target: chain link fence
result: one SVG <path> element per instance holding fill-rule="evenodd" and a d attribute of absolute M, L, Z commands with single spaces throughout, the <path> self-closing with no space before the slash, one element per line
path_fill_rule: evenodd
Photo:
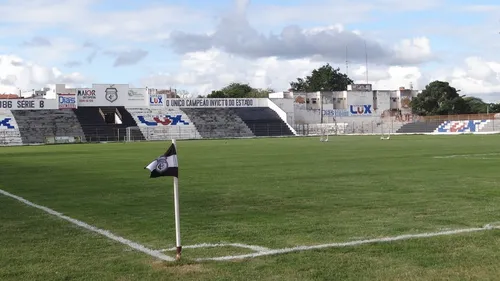
<path fill-rule="evenodd" d="M 162 126 L 160 127 L 131 127 L 127 128 L 99 127 L 85 129 L 85 136 L 60 133 L 54 134 L 47 133 L 44 137 L 45 143 L 110 142 L 168 140 L 175 139 L 209 139 L 232 138 L 247 138 L 255 136 L 236 129 L 223 129 L 219 126 L 209 127 L 204 127 L 202 134 L 194 127 L 188 128 L 180 126 Z M 495 114 L 473 114 L 467 115 L 432 116 L 428 117 L 415 117 L 410 120 L 405 121 L 390 119 L 374 121 L 352 121 L 346 122 L 338 121 L 333 123 L 313 124 L 294 124 L 293 128 L 299 136 L 312 136 L 326 134 L 330 135 L 367 134 L 395 134 L 404 124 L 427 124 L 436 128 L 445 121 L 450 121 L 489 120 L 478 130 L 483 133 L 500 132 L 500 117 Z M 290 136 L 290 127 L 282 122 L 282 125 L 270 125 L 260 124 L 255 127 L 250 126 L 249 129 L 259 137 Z M 0 130 L 0 146 L 24 145 L 19 130 Z"/>

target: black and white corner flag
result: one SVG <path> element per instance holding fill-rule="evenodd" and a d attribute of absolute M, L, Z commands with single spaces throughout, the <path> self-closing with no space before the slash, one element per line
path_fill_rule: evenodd
<path fill-rule="evenodd" d="M 178 162 L 177 157 L 176 148 L 173 143 L 169 148 L 166 153 L 155 160 L 144 168 L 151 171 L 150 178 L 154 178 L 158 177 L 167 176 L 178 177 Z"/>

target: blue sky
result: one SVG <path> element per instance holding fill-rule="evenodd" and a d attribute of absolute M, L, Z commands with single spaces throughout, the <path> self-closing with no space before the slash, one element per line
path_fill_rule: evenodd
<path fill-rule="evenodd" d="M 500 91 L 500 51 L 500 4 L 495 0 L 473 1 L 420 0 L 413 3 L 393 0 L 373 0 L 269 1 L 257 0 L 213 1 L 209 2 L 200 0 L 168 1 L 31 0 L 21 1 L 0 0 L 0 36 L 9 39 L 0 41 L 0 92 L 13 89 L 38 87 L 62 82 L 72 85 L 89 85 L 93 83 L 129 83 L 133 85 L 164 88 L 172 87 L 188 91 L 194 94 L 206 94 L 231 82 L 244 82 L 256 87 L 270 87 L 276 90 L 286 90 L 290 82 L 325 63 L 329 63 L 345 71 L 345 46 L 349 51 L 349 75 L 356 80 L 364 80 L 364 41 L 368 46 L 370 82 L 378 89 L 390 89 L 411 84 L 421 88 L 434 79 L 446 80 L 471 95 L 489 96 Z M 23 66 L 13 66 L 7 61 L 23 61 Z"/>

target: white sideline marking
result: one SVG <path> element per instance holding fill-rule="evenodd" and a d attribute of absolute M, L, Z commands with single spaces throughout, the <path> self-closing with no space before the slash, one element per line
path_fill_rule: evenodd
<path fill-rule="evenodd" d="M 202 244 L 183 246 L 183 248 L 192 248 L 215 247 L 230 246 L 246 248 L 256 251 L 256 253 L 208 258 L 199 258 L 195 261 L 225 261 L 237 259 L 253 258 L 263 256 L 282 254 L 286 253 L 311 250 L 329 248 L 336 248 L 368 244 L 406 240 L 418 238 L 425 238 L 458 234 L 491 230 L 500 229 L 500 222 L 486 224 L 486 225 L 480 228 L 472 228 L 442 231 L 417 234 L 409 234 L 390 237 L 361 240 L 339 243 L 333 243 L 309 246 L 299 246 L 290 248 L 276 249 L 270 249 L 263 247 L 238 243 L 216 244 Z M 51 209 L 31 202 L 23 198 L 0 189 L 0 193 L 6 196 L 17 200 L 27 205 L 38 209 L 91 231 L 95 232 L 115 241 L 119 242 L 136 250 L 165 261 L 175 261 L 175 259 L 162 253 L 162 251 L 174 250 L 176 248 L 166 249 L 155 251 L 137 243 L 116 235 L 110 232 L 87 224 L 81 221 L 71 218 Z"/>
<path fill-rule="evenodd" d="M 215 247 L 233 247 L 246 248 L 257 252 L 261 252 L 270 251 L 271 249 L 259 246 L 242 244 L 240 243 L 218 243 L 214 244 L 208 243 L 203 243 L 201 244 L 189 245 L 181 247 L 184 249 L 208 248 Z M 173 248 L 163 249 L 159 250 L 159 252 L 172 251 L 176 250 L 176 247 L 171 247 Z"/>
<path fill-rule="evenodd" d="M 472 157 L 487 156 L 499 156 L 500 154 L 500 153 L 487 153 L 485 154 L 458 154 L 454 155 L 436 156 L 432 157 L 438 159 L 459 158 L 461 157 L 466 158 Z M 481 158 L 484 159 L 490 159 L 488 158 Z"/>
<path fill-rule="evenodd" d="M 500 226 L 495 226 L 492 224 L 488 224 L 481 228 L 475 228 L 461 229 L 437 232 L 430 233 L 412 234 L 402 235 L 398 236 L 354 241 L 339 243 L 334 243 L 310 246 L 299 246 L 291 248 L 287 248 L 265 251 L 249 254 L 239 255 L 208 258 L 203 258 L 195 259 L 198 261 L 225 261 L 229 260 L 251 258 L 288 253 L 293 252 L 310 250 L 328 248 L 335 248 L 360 245 L 405 240 L 417 238 L 426 238 L 438 236 L 453 235 L 463 233 L 475 232 L 496 229 L 500 229 Z"/>
<path fill-rule="evenodd" d="M 122 237 L 116 235 L 106 230 L 101 229 L 87 224 L 81 221 L 71 218 L 51 209 L 31 202 L 23 198 L 10 193 L 1 189 L 0 190 L 0 194 L 4 195 L 17 200 L 29 206 L 39 209 L 57 217 L 72 223 L 76 225 L 91 231 L 95 232 L 104 236 L 110 239 L 121 243 L 141 252 L 165 261 L 175 261 L 175 259 L 162 253 L 155 251 L 135 242 L 126 239 Z"/>

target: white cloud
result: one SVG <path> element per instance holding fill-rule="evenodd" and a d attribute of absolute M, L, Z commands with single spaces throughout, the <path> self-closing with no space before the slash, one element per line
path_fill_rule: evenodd
<path fill-rule="evenodd" d="M 314 69 L 319 67 L 325 63 L 310 59 L 280 60 L 272 57 L 253 60 L 249 60 L 225 53 L 215 49 L 204 52 L 195 52 L 184 55 L 180 68 L 174 73 L 160 73 L 144 78 L 142 83 L 150 87 L 168 87 L 173 86 L 189 88 L 195 93 L 204 95 L 221 88 L 232 82 L 238 82 L 249 83 L 252 87 L 263 88 L 270 87 L 277 91 L 288 90 L 290 81 L 294 81 L 299 77 L 306 77 Z M 408 87 L 412 82 L 415 87 L 421 81 L 422 75 L 418 67 L 375 67 L 369 70 L 369 82 L 374 84 L 375 89 L 396 89 L 401 86 Z M 353 65 L 349 74 L 357 83 L 365 83 L 365 66 Z M 341 64 L 332 64 L 334 67 Z M 340 70 L 344 72 L 345 68 Z"/>
<path fill-rule="evenodd" d="M 249 8 L 248 12 L 251 18 L 254 18 L 256 23 L 280 24 L 304 21 L 321 23 L 334 21 L 344 23 L 363 22 L 371 19 L 369 12 L 373 11 L 376 7 L 375 3 L 357 1 L 337 0 L 330 0 L 326 1 L 304 1 L 303 3 L 296 5 L 258 4 L 252 4 Z"/>
<path fill-rule="evenodd" d="M 248 58 L 256 58 L 277 57 L 281 59 L 298 59 L 306 57 L 318 56 L 330 60 L 345 60 L 346 46 L 349 50 L 349 59 L 358 62 L 365 60 L 365 52 L 369 55 L 371 61 L 389 65 L 407 65 L 423 63 L 429 61 L 433 56 L 428 38 L 424 37 L 403 40 L 393 47 L 387 46 L 387 44 L 358 34 L 359 32 L 346 31 L 343 25 L 339 24 L 309 28 L 305 29 L 295 25 L 291 25 L 283 28 L 279 35 L 267 35 L 249 25 L 248 21 L 239 14 L 233 14 L 222 19 L 218 25 L 215 32 L 210 35 L 198 33 L 174 32 L 171 36 L 169 42 L 174 51 L 180 54 L 195 52 L 202 52 L 214 47 L 229 53 Z"/>
<path fill-rule="evenodd" d="M 225 53 L 215 49 L 209 51 L 188 53 L 183 56 L 180 68 L 171 73 L 158 73 L 147 77 L 142 80 L 143 86 L 154 87 L 175 87 L 189 90 L 194 94 L 208 94 L 213 90 L 219 89 L 232 82 L 249 83 L 252 87 L 265 88 L 270 87 L 277 91 L 288 90 L 290 81 L 295 81 L 297 77 L 306 77 L 314 69 L 319 67 L 325 63 L 310 59 L 280 60 L 273 58 L 265 58 L 253 60 L 249 60 Z M 416 66 L 379 66 L 369 65 L 368 80 L 376 90 L 395 90 L 402 86 L 408 88 L 412 85 L 416 89 L 422 89 L 430 82 L 437 79 L 448 81 L 455 87 L 462 90 L 463 94 L 479 96 L 482 94 L 500 92 L 500 63 L 485 61 L 476 57 L 471 57 L 463 60 L 463 66 L 458 68 L 427 72 Z M 366 83 L 366 67 L 362 65 L 350 65 L 349 76 L 357 83 Z M 342 63 L 332 63 L 334 67 L 341 66 L 341 72 L 345 71 Z"/>
<path fill-rule="evenodd" d="M 500 93 L 500 62 L 488 61 L 478 57 L 467 57 L 464 62 L 463 65 L 454 69 L 451 75 L 444 77 L 451 84 L 456 88 L 461 90 L 465 94 L 471 93 L 475 94 Z"/>
<path fill-rule="evenodd" d="M 408 62 L 412 64 L 415 63 L 415 64 L 420 62 L 430 60 L 433 56 L 431 49 L 431 45 L 429 39 L 425 37 L 419 37 L 417 38 L 409 39 L 405 39 L 400 42 L 394 47 L 395 55 L 396 59 L 400 61 Z"/>
<path fill-rule="evenodd" d="M 0 11 L 2 11 L 1 23 L 17 24 L 21 27 L 29 26 L 31 31 L 42 28 L 60 27 L 72 31 L 76 31 L 94 37 L 104 37 L 140 41 L 155 39 L 163 39 L 168 37 L 168 31 L 174 27 L 199 21 L 204 11 L 196 10 L 190 10 L 180 5 L 165 5 L 155 4 L 142 8 L 131 10 L 96 11 L 91 5 L 99 4 L 99 0 L 28 0 L 24 1 L 10 0 L 0 4 Z"/>
<path fill-rule="evenodd" d="M 72 59 L 72 54 L 77 51 L 83 49 L 80 42 L 67 38 L 53 38 L 47 39 L 43 38 L 39 38 L 36 42 L 43 40 L 42 42 L 49 44 L 42 44 L 36 45 L 32 43 L 32 45 L 19 50 L 23 57 L 31 61 L 36 61 L 36 62 L 44 65 L 47 64 L 56 65 L 67 61 Z"/>
<path fill-rule="evenodd" d="M 392 66 L 388 67 L 378 66 L 368 70 L 368 82 L 371 83 L 374 89 L 383 90 L 395 90 L 400 87 L 404 87 L 408 88 L 412 86 L 416 89 L 423 88 L 429 82 L 424 76 L 419 68 L 414 66 L 405 67 L 399 66 Z M 355 83 L 366 83 L 366 66 L 361 66 L 355 70 L 353 75 L 351 75 Z"/>
<path fill-rule="evenodd" d="M 63 73 L 58 69 L 54 67 L 46 67 L 29 62 L 27 62 L 16 56 L 10 55 L 0 55 L 0 93 L 19 93 L 19 90 L 23 90 L 39 89 L 45 87 L 54 88 L 55 83 L 77 84 L 84 83 L 86 79 L 82 74 L 76 72 L 72 73 Z"/>
<path fill-rule="evenodd" d="M 383 12 L 398 13 L 412 11 L 421 11 L 438 7 L 444 4 L 444 0 L 422 0 L 413 2 L 396 0 L 358 0 L 354 1 L 344 0 L 317 0 L 315 1 L 299 1 L 293 5 L 287 2 L 282 2 L 285 4 L 264 4 L 256 3 L 249 6 L 248 11 L 251 17 L 256 24 L 260 24 L 264 23 L 271 24 L 279 24 L 306 21 L 315 23 L 336 22 L 340 22 L 344 24 L 364 22 L 379 20 L 378 12 Z"/>
<path fill-rule="evenodd" d="M 263 88 L 271 87 L 276 90 L 281 90 L 289 88 L 289 82 L 306 75 L 314 68 L 321 66 L 320 62 L 314 62 L 309 59 L 300 59 L 283 61 L 272 57 L 253 60 L 246 59 L 233 55 L 228 54 L 215 49 L 208 50 L 210 51 L 188 53 L 183 56 L 180 68 L 176 69 L 175 73 L 160 73 L 144 78 L 142 82 L 143 86 L 156 87 L 171 87 L 188 88 L 197 94 L 209 94 L 212 90 L 216 90 L 221 88 L 232 82 L 250 83 L 252 87 Z"/>

